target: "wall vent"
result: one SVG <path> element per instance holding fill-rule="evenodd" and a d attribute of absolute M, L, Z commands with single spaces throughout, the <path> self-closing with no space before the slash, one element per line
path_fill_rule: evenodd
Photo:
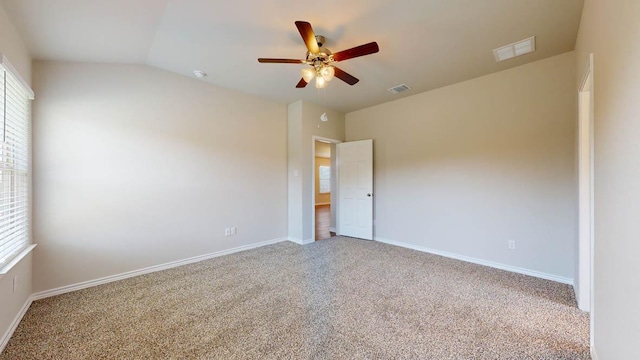
<path fill-rule="evenodd" d="M 394 94 L 402 93 L 411 89 L 408 85 L 404 84 L 399 84 L 401 85 L 398 85 L 388 89 L 388 91 Z"/>
<path fill-rule="evenodd" d="M 498 48 L 493 50 L 494 55 L 497 62 L 499 62 L 515 57 L 523 55 L 535 51 L 535 36 Z"/>

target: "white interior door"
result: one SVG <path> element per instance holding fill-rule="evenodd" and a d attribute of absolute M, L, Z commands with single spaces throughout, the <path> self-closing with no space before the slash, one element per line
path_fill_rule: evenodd
<path fill-rule="evenodd" d="M 337 144 L 338 182 L 339 207 L 338 212 L 338 234 L 364 239 L 373 240 L 373 140 L 360 140 L 362 141 L 346 142 Z"/>

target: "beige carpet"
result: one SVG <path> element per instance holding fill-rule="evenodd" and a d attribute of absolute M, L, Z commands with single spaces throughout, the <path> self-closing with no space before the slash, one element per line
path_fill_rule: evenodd
<path fill-rule="evenodd" d="M 369 241 L 334 238 L 303 246 L 286 242 L 62 295 L 34 302 L 13 336 L 0 359 L 390 359 L 589 359 L 588 315 L 576 309 L 572 290 L 569 286 Z"/>

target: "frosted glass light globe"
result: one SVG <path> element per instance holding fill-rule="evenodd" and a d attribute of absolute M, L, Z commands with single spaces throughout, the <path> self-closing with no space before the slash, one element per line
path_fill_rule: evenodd
<path fill-rule="evenodd" d="M 327 83 L 323 77 L 319 76 L 320 77 L 316 77 L 315 87 L 318 88 L 325 88 L 327 84 Z"/>
<path fill-rule="evenodd" d="M 323 68 L 321 72 L 322 76 L 325 81 L 330 81 L 334 78 L 335 72 L 335 71 L 334 67 L 330 66 L 327 66 Z"/>
<path fill-rule="evenodd" d="M 315 74 L 315 73 L 314 69 L 310 68 L 305 68 L 301 70 L 302 78 L 308 83 L 314 78 Z"/>

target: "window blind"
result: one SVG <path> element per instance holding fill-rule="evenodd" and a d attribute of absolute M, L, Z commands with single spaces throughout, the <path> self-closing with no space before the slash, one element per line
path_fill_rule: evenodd
<path fill-rule="evenodd" d="M 330 193 L 331 168 L 328 166 L 319 166 L 319 193 Z"/>
<path fill-rule="evenodd" d="M 30 116 L 30 102 L 34 97 L 32 91 L 3 55 L 0 67 L 0 215 L 0 268 L 10 261 L 29 245 L 29 156 Z"/>

